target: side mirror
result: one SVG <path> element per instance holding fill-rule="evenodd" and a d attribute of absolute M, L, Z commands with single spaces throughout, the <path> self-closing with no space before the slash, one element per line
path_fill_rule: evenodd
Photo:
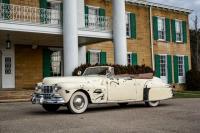
<path fill-rule="evenodd" d="M 78 71 L 77 75 L 80 76 L 82 75 L 82 72 L 80 71 Z"/>

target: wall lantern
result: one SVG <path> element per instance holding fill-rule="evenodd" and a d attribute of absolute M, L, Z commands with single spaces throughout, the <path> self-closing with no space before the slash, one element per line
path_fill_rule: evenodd
<path fill-rule="evenodd" d="M 6 49 L 11 49 L 11 45 L 10 36 L 8 33 L 6 43 Z"/>

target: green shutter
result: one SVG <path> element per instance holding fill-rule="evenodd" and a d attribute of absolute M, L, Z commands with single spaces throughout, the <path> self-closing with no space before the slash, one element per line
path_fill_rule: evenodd
<path fill-rule="evenodd" d="M 154 16 L 153 19 L 153 28 L 154 40 L 158 40 L 158 17 Z"/>
<path fill-rule="evenodd" d="M 188 56 L 185 56 L 184 59 L 184 63 L 185 71 L 185 75 L 189 70 L 189 63 Z"/>
<path fill-rule="evenodd" d="M 137 58 L 137 53 L 132 53 L 132 65 L 137 65 L 138 63 L 138 58 L 137 60 L 138 56 Z"/>
<path fill-rule="evenodd" d="M 159 55 L 155 55 L 155 76 L 160 78 L 160 56 Z"/>
<path fill-rule="evenodd" d="M 40 8 L 42 8 L 40 11 L 40 22 L 44 24 L 48 23 L 47 22 L 47 16 L 46 18 L 47 14 L 47 13 L 45 9 L 47 9 L 47 0 L 40 0 Z"/>
<path fill-rule="evenodd" d="M 167 55 L 167 61 L 168 75 L 168 83 L 172 83 L 172 62 L 171 55 Z"/>
<path fill-rule="evenodd" d="M 177 83 L 179 82 L 178 77 L 178 56 L 174 56 L 174 82 Z"/>
<path fill-rule="evenodd" d="M 87 6 L 85 6 L 85 26 L 88 27 L 89 20 L 88 16 L 89 12 L 89 7 Z"/>
<path fill-rule="evenodd" d="M 106 52 L 101 52 L 100 55 L 100 64 L 102 65 L 106 65 L 107 63 L 107 57 Z"/>
<path fill-rule="evenodd" d="M 2 0 L 2 4 L 3 3 L 7 4 L 3 7 L 4 12 L 3 17 L 4 20 L 8 20 L 10 17 L 10 7 L 9 3 L 10 5 L 10 0 Z"/>
<path fill-rule="evenodd" d="M 99 16 L 100 16 L 104 17 L 105 15 L 105 9 L 99 8 Z"/>
<path fill-rule="evenodd" d="M 86 63 L 89 64 L 90 64 L 90 52 L 89 50 L 86 54 Z"/>
<path fill-rule="evenodd" d="M 137 30 L 136 25 L 137 25 L 136 22 L 136 15 L 132 13 L 130 13 L 130 23 L 131 33 L 131 37 L 132 39 L 136 39 Z"/>
<path fill-rule="evenodd" d="M 51 51 L 48 49 L 43 49 L 43 77 L 48 77 L 52 76 L 51 59 L 51 57 L 52 51 Z"/>
<path fill-rule="evenodd" d="M 87 6 L 85 6 L 85 14 L 89 14 L 89 7 Z"/>
<path fill-rule="evenodd" d="M 104 19 L 105 15 L 105 9 L 99 8 L 99 16 L 101 17 L 100 20 L 99 25 L 102 30 L 105 29 L 105 17 Z"/>
<path fill-rule="evenodd" d="M 60 22 L 61 20 L 61 24 L 63 27 L 63 3 L 60 3 L 60 20 L 61 18 Z"/>
<path fill-rule="evenodd" d="M 182 21 L 182 25 L 183 33 L 183 41 L 186 45 L 187 41 L 187 25 L 186 21 Z"/>
<path fill-rule="evenodd" d="M 172 41 L 175 42 L 176 42 L 176 29 L 175 20 L 171 20 L 171 25 L 172 37 Z"/>
<path fill-rule="evenodd" d="M 166 18 L 165 20 L 166 32 L 166 41 L 169 42 L 171 41 L 170 26 L 170 19 Z"/>

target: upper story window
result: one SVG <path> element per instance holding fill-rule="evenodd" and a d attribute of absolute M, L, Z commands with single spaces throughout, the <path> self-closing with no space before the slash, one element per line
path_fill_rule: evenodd
<path fill-rule="evenodd" d="M 88 13 L 89 15 L 93 15 L 98 16 L 99 12 L 99 8 L 95 7 L 93 7 L 89 6 L 88 9 Z"/>
<path fill-rule="evenodd" d="M 175 28 L 176 32 L 176 41 L 179 42 L 183 42 L 183 32 L 182 25 L 182 21 L 177 20 L 176 19 L 175 24 L 176 30 Z"/>
<path fill-rule="evenodd" d="M 131 35 L 131 31 L 130 18 L 130 13 L 126 13 L 126 33 L 127 37 L 130 37 Z"/>
<path fill-rule="evenodd" d="M 166 35 L 165 22 L 165 18 L 158 17 L 158 40 L 166 40 Z"/>
<path fill-rule="evenodd" d="M 47 5 L 48 5 L 48 9 L 59 10 L 60 12 L 61 8 L 61 3 L 59 2 L 48 2 Z"/>
<path fill-rule="evenodd" d="M 90 64 L 95 65 L 96 64 L 100 64 L 100 55 L 101 51 L 95 50 L 91 50 L 90 53 Z"/>
<path fill-rule="evenodd" d="M 48 14 L 51 19 L 47 21 L 49 22 L 47 23 L 54 24 L 61 24 L 61 2 L 54 1 L 48 2 L 47 5 L 48 7 L 47 8 L 52 10 L 49 10 Z"/>
<path fill-rule="evenodd" d="M 96 29 L 97 27 L 98 29 L 98 23 L 100 22 L 98 22 L 99 8 L 98 7 L 88 6 L 88 15 L 86 19 L 88 21 L 86 23 L 87 27 Z"/>

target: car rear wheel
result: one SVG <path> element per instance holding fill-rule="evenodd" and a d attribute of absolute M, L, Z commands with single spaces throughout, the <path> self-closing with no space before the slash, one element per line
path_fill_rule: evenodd
<path fill-rule="evenodd" d="M 67 105 L 68 108 L 71 113 L 76 114 L 80 114 L 84 112 L 85 112 L 86 108 L 87 110 L 88 104 L 88 99 L 85 93 L 81 92 L 75 92 L 72 96 L 70 100 Z"/>
<path fill-rule="evenodd" d="M 117 104 L 121 107 L 124 107 L 128 105 L 128 103 L 119 103 Z"/>
<path fill-rule="evenodd" d="M 60 105 L 55 105 L 47 104 L 43 104 L 42 107 L 48 112 L 55 112 L 59 109 Z"/>
<path fill-rule="evenodd" d="M 149 107 L 157 107 L 158 106 L 160 102 L 158 101 L 147 101 L 149 102 L 145 102 L 145 106 L 146 105 Z"/>

